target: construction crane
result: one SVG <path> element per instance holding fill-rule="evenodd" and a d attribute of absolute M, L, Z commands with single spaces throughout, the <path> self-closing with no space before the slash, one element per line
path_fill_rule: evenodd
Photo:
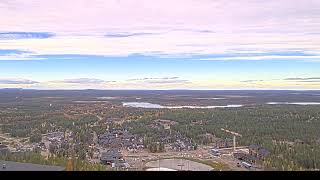
<path fill-rule="evenodd" d="M 236 136 L 241 137 L 242 137 L 242 135 L 238 133 L 232 131 L 222 128 L 220 129 L 223 131 L 229 133 L 233 135 L 233 149 L 235 153 L 236 149 Z"/>

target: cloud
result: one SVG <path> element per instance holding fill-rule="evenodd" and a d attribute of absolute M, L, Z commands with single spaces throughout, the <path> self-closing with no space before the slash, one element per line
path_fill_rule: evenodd
<path fill-rule="evenodd" d="M 245 81 L 241 81 L 239 82 L 249 83 L 262 82 L 265 80 L 243 80 Z"/>
<path fill-rule="evenodd" d="M 320 79 L 318 80 L 309 80 L 297 81 L 294 82 L 301 82 L 305 83 L 305 82 L 309 83 L 313 83 L 318 82 L 320 83 Z"/>
<path fill-rule="evenodd" d="M 34 85 L 30 88 L 39 89 L 107 89 L 117 84 L 117 81 L 109 81 L 100 79 L 92 78 L 75 78 L 73 79 L 68 79 L 56 80 L 44 81 Z"/>
<path fill-rule="evenodd" d="M 139 0 L 110 0 L 106 1 L 100 0 L 48 0 L 44 1 L 32 0 L 11 0 L 9 1 L 0 1 L 0 17 L 6 17 L 1 19 L 0 25 L 2 32 L 0 36 L 0 49 L 8 48 L 31 51 L 38 55 L 55 55 L 68 54 L 114 56 L 125 56 L 137 54 L 173 57 L 187 55 L 197 55 L 226 54 L 235 49 L 246 49 L 250 54 L 254 51 L 265 52 L 272 52 L 297 50 L 314 52 L 319 55 L 320 47 L 320 1 L 316 0 L 294 0 L 284 0 L 280 1 L 276 0 L 262 1 L 240 0 L 235 2 L 227 0 L 201 0 L 197 1 L 191 0 L 163 0 L 159 1 Z M 272 59 L 290 60 L 294 59 L 301 60 L 320 60 L 319 56 L 310 57 L 300 56 L 271 56 L 240 57 L 212 58 L 206 60 L 267 60 Z"/>
<path fill-rule="evenodd" d="M 40 82 L 24 79 L 0 79 L 0 84 L 5 85 L 25 85 L 36 84 Z"/>
<path fill-rule="evenodd" d="M 174 84 L 179 85 L 177 84 L 183 85 L 191 83 L 191 81 L 183 79 L 181 79 L 178 77 L 147 77 L 145 78 L 129 79 L 125 81 L 132 83 L 133 83 L 137 85 L 139 84 L 143 86 L 144 85 L 161 85 Z"/>
<path fill-rule="evenodd" d="M 149 81 L 145 83 L 156 84 L 186 84 L 191 82 L 188 80 L 156 80 L 154 81 Z"/>
<path fill-rule="evenodd" d="M 207 58 L 201 58 L 198 60 L 219 60 L 223 61 L 230 60 L 320 60 L 320 56 L 315 56 L 317 55 L 311 56 L 284 56 L 274 55 L 271 55 L 267 56 L 241 56 L 225 57 Z"/>
<path fill-rule="evenodd" d="M 80 78 L 76 79 L 70 79 L 60 80 L 50 81 L 50 83 L 54 83 L 69 84 L 98 84 L 107 83 L 116 82 L 114 81 L 107 81 L 99 79 L 91 78 Z"/>
<path fill-rule="evenodd" d="M 298 77 L 294 78 L 287 78 L 283 80 L 288 81 L 299 83 L 315 83 L 319 82 L 320 84 L 320 77 L 311 77 L 303 78 Z"/>
<path fill-rule="evenodd" d="M 53 37 L 54 35 L 53 33 L 41 32 L 0 32 L 0 40 L 8 40 L 25 39 L 44 39 Z"/>
<path fill-rule="evenodd" d="M 15 60 L 19 61 L 24 60 L 42 60 L 46 59 L 45 57 L 41 57 L 37 56 L 32 53 L 24 53 L 20 54 L 13 54 L 1 55 L 0 53 L 0 60 L 8 61 L 9 60 Z"/>
<path fill-rule="evenodd" d="M 29 51 L 25 51 L 14 49 L 0 49 L 0 55 L 7 55 L 12 54 L 16 54 L 31 53 Z"/>
<path fill-rule="evenodd" d="M 192 83 L 191 81 L 179 78 L 179 77 L 148 77 L 142 78 L 131 79 L 120 81 L 114 81 L 110 80 L 110 81 L 100 79 L 90 78 L 79 78 L 73 79 L 55 80 L 42 82 L 31 87 L 33 88 L 40 89 L 168 89 L 186 87 Z"/>
<path fill-rule="evenodd" d="M 283 80 L 290 80 L 288 81 L 294 80 L 292 81 L 299 80 L 320 80 L 320 77 L 310 77 L 306 78 L 287 78 Z"/>
<path fill-rule="evenodd" d="M 28 51 L 24 50 L 12 49 L 0 49 L 0 60 L 40 60 L 45 59 L 44 57 L 40 57 L 38 56 L 33 52 Z"/>
<path fill-rule="evenodd" d="M 120 38 L 127 37 L 138 36 L 153 35 L 156 33 L 145 33 L 141 32 L 139 33 L 109 33 L 105 35 L 106 37 L 113 38 Z"/>
<path fill-rule="evenodd" d="M 138 81 L 153 80 L 170 80 L 177 79 L 180 77 L 163 77 L 159 78 L 143 78 L 131 79 L 126 80 L 128 81 Z"/>

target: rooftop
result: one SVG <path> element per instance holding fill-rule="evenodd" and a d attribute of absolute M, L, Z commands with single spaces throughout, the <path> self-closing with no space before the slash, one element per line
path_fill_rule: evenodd
<path fill-rule="evenodd" d="M 6 145 L 0 144 L 0 149 L 4 148 L 8 148 Z"/>

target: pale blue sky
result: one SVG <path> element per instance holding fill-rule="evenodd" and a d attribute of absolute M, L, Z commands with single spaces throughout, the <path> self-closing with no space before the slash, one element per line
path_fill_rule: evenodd
<path fill-rule="evenodd" d="M 239 61 L 235 60 L 219 61 L 199 60 L 193 57 L 187 58 L 163 58 L 147 56 L 112 57 L 94 56 L 69 56 L 48 56 L 45 60 L 5 61 L 0 61 L 1 66 L 0 77 L 14 77 L 20 79 L 29 79 L 35 81 L 41 82 L 70 79 L 90 78 L 91 79 L 101 79 L 107 81 L 116 81 L 120 84 L 132 79 L 154 78 L 177 77 L 181 80 L 187 80 L 195 82 L 200 80 L 207 81 L 211 81 L 213 85 L 215 81 L 237 82 L 256 80 L 270 81 L 271 80 L 281 81 L 287 78 L 301 78 L 320 77 L 319 72 L 319 62 L 296 60 L 277 60 L 259 61 L 245 60 Z M 245 88 L 254 89 L 254 87 L 247 82 L 244 82 L 245 86 L 237 88 Z M 179 84 L 173 88 L 184 88 L 184 84 Z M 105 88 L 122 88 L 117 86 L 109 87 L 107 83 Z M 191 89 L 198 89 L 198 87 L 191 87 Z M 213 89 L 220 89 L 220 87 L 213 87 Z M 135 89 L 140 87 L 131 87 Z M 228 88 L 234 89 L 232 86 Z M 171 84 L 168 83 L 169 88 Z M 78 88 L 84 88 L 84 86 Z"/>

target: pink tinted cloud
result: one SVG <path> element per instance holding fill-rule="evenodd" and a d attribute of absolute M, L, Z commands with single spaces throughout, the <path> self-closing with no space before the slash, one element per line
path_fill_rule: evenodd
<path fill-rule="evenodd" d="M 245 49 L 249 51 L 286 51 L 292 49 L 300 49 L 304 51 L 320 53 L 320 1 L 316 0 L 240 0 L 236 1 L 224 0 L 163 0 L 159 1 L 141 0 L 36 0 L 0 0 L 0 31 L 53 32 L 58 36 L 49 39 L 1 41 L 0 48 L 8 48 L 29 50 L 38 54 L 74 54 L 115 55 L 126 55 L 134 53 L 152 54 L 154 52 L 173 55 L 178 54 L 204 54 L 225 53 L 233 49 Z M 107 33 L 120 34 L 134 34 L 131 36 L 116 38 L 106 37 Z"/>

